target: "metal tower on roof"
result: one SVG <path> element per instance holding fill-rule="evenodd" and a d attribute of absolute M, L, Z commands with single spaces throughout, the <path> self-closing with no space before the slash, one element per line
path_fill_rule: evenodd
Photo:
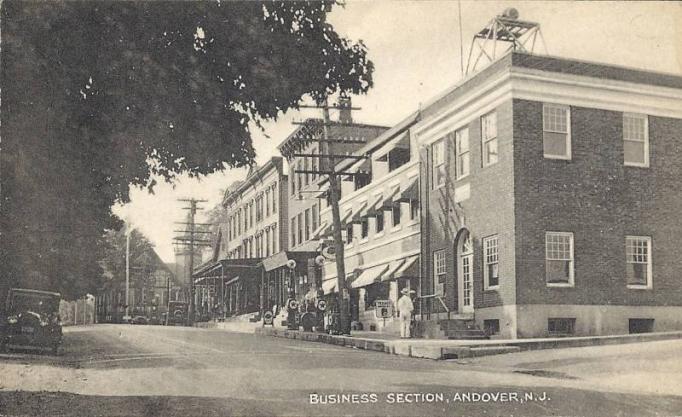
<path fill-rule="evenodd" d="M 511 50 L 533 53 L 538 36 L 542 42 L 546 55 L 547 51 L 546 44 L 538 23 L 519 20 L 519 12 L 514 8 L 508 8 L 501 14 L 495 17 L 480 31 L 474 34 L 468 56 L 465 74 L 475 71 L 480 60 L 484 57 L 490 62 L 494 61 L 498 55 L 503 55 Z M 476 57 L 472 62 L 475 49 Z"/>

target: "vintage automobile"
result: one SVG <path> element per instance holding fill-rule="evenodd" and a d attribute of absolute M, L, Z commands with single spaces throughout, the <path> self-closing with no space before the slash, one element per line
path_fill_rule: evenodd
<path fill-rule="evenodd" d="M 50 350 L 54 355 L 59 353 L 62 341 L 62 327 L 59 315 L 59 304 L 61 297 L 59 293 L 35 290 L 13 288 L 9 290 L 5 310 L 5 314 L 0 325 L 0 351 L 9 348 L 24 348 L 44 350 Z"/>

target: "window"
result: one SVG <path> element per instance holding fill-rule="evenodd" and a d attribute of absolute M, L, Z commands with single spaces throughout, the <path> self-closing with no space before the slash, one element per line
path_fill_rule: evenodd
<path fill-rule="evenodd" d="M 238 211 L 237 221 L 238 225 L 237 227 L 238 231 L 238 235 L 241 235 L 242 231 L 242 211 L 241 207 Z"/>
<path fill-rule="evenodd" d="M 294 247 L 296 246 L 296 218 L 295 216 L 291 218 L 290 232 L 291 238 L 291 246 Z"/>
<path fill-rule="evenodd" d="M 383 210 L 381 210 L 376 213 L 375 224 L 375 233 L 379 233 L 383 232 L 384 226 L 384 215 Z"/>
<path fill-rule="evenodd" d="M 368 237 L 368 233 L 369 229 L 368 220 L 367 218 L 363 218 L 361 222 L 361 238 L 363 238 L 363 239 Z"/>
<path fill-rule="evenodd" d="M 648 119 L 646 115 L 628 114 L 623 114 L 623 121 L 624 157 L 624 165 L 629 166 L 649 167 L 649 148 L 648 125 Z"/>
<path fill-rule="evenodd" d="M 276 213 L 277 211 L 277 195 L 278 197 L 277 190 L 277 185 L 275 182 L 272 187 L 272 199 L 273 197 L 272 204 L 272 213 Z"/>
<path fill-rule="evenodd" d="M 445 183 L 445 139 L 443 138 L 432 144 L 431 160 L 432 172 L 432 188 L 434 189 L 438 188 Z"/>
<path fill-rule="evenodd" d="M 296 166 L 294 163 L 292 166 L 290 178 L 291 188 L 291 193 L 293 196 L 296 192 L 296 180 L 297 176 L 296 171 Z"/>
<path fill-rule="evenodd" d="M 302 183 L 304 174 L 298 173 L 297 176 L 297 187 L 299 191 L 301 190 L 303 185 Z M 303 171 L 303 160 L 299 160 L 297 163 L 297 170 L 301 171 L 302 169 Z"/>
<path fill-rule="evenodd" d="M 470 170 L 469 161 L 470 163 L 469 154 L 470 156 L 469 147 L 469 132 L 468 127 L 457 131 L 455 135 L 456 168 L 456 178 L 459 179 L 463 178 L 469 175 Z"/>
<path fill-rule="evenodd" d="M 654 326 L 655 320 L 651 318 L 629 318 L 629 333 L 632 334 L 649 333 L 654 332 Z"/>
<path fill-rule="evenodd" d="M 308 157 L 304 157 L 303 164 L 304 162 L 304 168 L 307 172 L 308 171 L 310 170 L 309 163 L 309 159 Z M 305 174 L 304 175 L 304 184 L 307 185 L 309 184 L 310 175 L 307 173 Z"/>
<path fill-rule="evenodd" d="M 548 318 L 548 332 L 550 336 L 558 336 L 573 335 L 575 332 L 575 326 L 576 318 Z"/>
<path fill-rule="evenodd" d="M 272 254 L 277 253 L 278 249 L 278 245 L 277 230 L 277 224 L 275 223 L 272 227 L 272 234 L 271 232 L 272 240 Z"/>
<path fill-rule="evenodd" d="M 484 239 L 483 238 L 484 261 L 484 283 L 486 289 L 497 288 L 499 285 L 498 241 L 498 236 L 492 236 Z"/>
<path fill-rule="evenodd" d="M 316 230 L 318 228 L 319 224 L 319 213 L 318 206 L 319 205 L 315 204 L 312 207 L 312 230 Z"/>
<path fill-rule="evenodd" d="M 496 111 L 481 117 L 482 156 L 482 164 L 484 167 L 496 163 L 498 159 L 497 121 Z"/>
<path fill-rule="evenodd" d="M 410 220 L 415 220 L 419 218 L 419 210 L 420 206 L 419 205 L 419 201 L 415 200 L 410 200 L 409 204 L 410 208 Z"/>
<path fill-rule="evenodd" d="M 573 239 L 573 234 L 569 232 L 546 232 L 546 281 L 549 286 L 573 286 L 574 278 Z"/>
<path fill-rule="evenodd" d="M 398 204 L 394 204 L 391 208 L 392 212 L 392 221 L 393 227 L 396 227 L 400 225 L 401 219 L 401 203 L 396 203 Z"/>
<path fill-rule="evenodd" d="M 438 250 L 433 253 L 434 277 L 434 293 L 441 296 L 445 295 L 446 269 L 446 254 L 444 249 L 442 250 Z"/>
<path fill-rule="evenodd" d="M 652 283 L 651 243 L 651 237 L 635 236 L 626 236 L 626 270 L 627 284 L 629 288 L 652 288 Z"/>
<path fill-rule="evenodd" d="M 311 216 L 311 212 L 310 208 L 305 210 L 304 225 L 304 229 L 305 239 L 306 241 L 310 239 Z"/>
<path fill-rule="evenodd" d="M 270 230 L 268 227 L 265 232 L 265 255 L 266 257 L 271 255 L 271 249 Z"/>
<path fill-rule="evenodd" d="M 499 319 L 487 319 L 489 320 L 484 320 L 484 331 L 488 336 L 495 335 L 499 334 L 500 330 L 499 323 Z"/>
<path fill-rule="evenodd" d="M 571 159 L 570 121 L 570 110 L 568 106 L 549 104 L 543 104 L 543 150 L 545 158 L 560 159 Z"/>
<path fill-rule="evenodd" d="M 346 225 L 346 242 L 347 244 L 351 244 L 353 241 L 353 227 L 354 227 L 353 223 L 350 223 Z"/>
<path fill-rule="evenodd" d="M 265 192 L 265 216 L 268 217 L 270 216 L 270 204 L 271 198 L 270 191 L 269 187 Z"/>
<path fill-rule="evenodd" d="M 298 234 L 298 240 L 299 244 L 303 243 L 303 236 L 304 238 L 303 229 L 303 213 L 299 213 L 297 218 Z"/>

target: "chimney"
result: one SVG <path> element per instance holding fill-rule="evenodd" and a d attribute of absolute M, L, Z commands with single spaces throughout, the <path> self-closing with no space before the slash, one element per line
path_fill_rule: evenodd
<path fill-rule="evenodd" d="M 351 107 L 352 107 L 351 101 L 351 97 L 339 97 L 338 108 L 339 106 L 339 122 L 348 124 L 352 123 Z"/>

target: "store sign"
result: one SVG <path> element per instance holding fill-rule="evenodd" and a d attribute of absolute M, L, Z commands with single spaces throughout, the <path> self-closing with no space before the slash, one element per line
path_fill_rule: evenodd
<path fill-rule="evenodd" d="M 393 303 L 389 300 L 375 300 L 375 311 L 376 317 L 381 318 L 389 318 L 393 317 Z"/>

